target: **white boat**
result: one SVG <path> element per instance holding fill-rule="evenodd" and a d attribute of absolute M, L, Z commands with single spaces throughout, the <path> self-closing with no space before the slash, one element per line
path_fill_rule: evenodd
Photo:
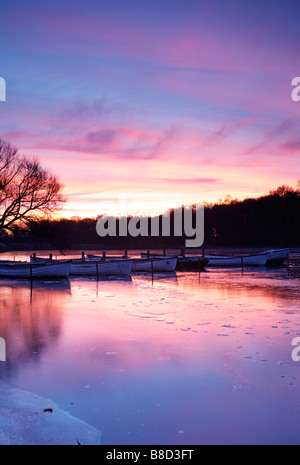
<path fill-rule="evenodd" d="M 106 260 L 102 261 L 98 260 L 88 261 L 72 261 L 70 275 L 82 275 L 105 276 L 111 275 L 114 276 L 129 276 L 132 270 L 133 266 L 133 259 L 124 259 L 122 260 Z"/>
<path fill-rule="evenodd" d="M 70 267 L 70 275 L 77 275 L 100 276 L 106 276 L 110 275 L 115 276 L 129 276 L 132 270 L 133 261 L 132 259 L 104 260 L 98 259 L 86 261 L 81 259 L 69 259 Z M 38 262 L 48 263 L 46 262 L 56 263 L 60 261 L 54 261 L 49 258 L 33 257 L 31 256 L 30 258 L 33 263 Z"/>
<path fill-rule="evenodd" d="M 238 256 L 214 255 L 207 254 L 206 257 L 209 260 L 207 266 L 232 267 L 255 266 L 265 266 L 267 261 L 268 256 L 266 252 L 252 255 Z"/>
<path fill-rule="evenodd" d="M 70 263 L 66 262 L 58 263 L 39 263 L 19 262 L 7 261 L 6 263 L 2 262 L 0 264 L 0 276 L 3 277 L 30 278 L 28 279 L 39 278 L 68 278 L 70 273 Z"/>
<path fill-rule="evenodd" d="M 177 257 L 154 257 L 146 258 L 132 258 L 133 262 L 132 271 L 157 272 L 161 272 L 174 271 L 176 267 L 177 261 Z M 127 259 L 124 257 L 117 257 L 112 256 L 104 258 L 104 261 L 117 261 L 115 260 L 122 261 Z M 103 255 L 102 257 L 90 254 L 87 255 L 89 261 L 99 260 L 103 259 Z"/>
<path fill-rule="evenodd" d="M 267 258 L 266 265 L 269 266 L 278 265 L 282 265 L 288 258 L 290 253 L 290 249 L 288 248 L 283 248 L 281 249 L 273 249 L 262 252 L 262 254 L 266 253 L 267 254 Z"/>
<path fill-rule="evenodd" d="M 166 254 L 168 255 L 145 253 L 143 252 L 139 255 L 143 258 L 173 258 L 177 257 L 176 271 L 196 271 L 203 270 L 209 261 L 208 258 L 198 255 L 172 255 Z"/>
<path fill-rule="evenodd" d="M 176 269 L 177 261 L 177 257 L 165 258 L 158 258 L 154 257 L 152 258 L 140 258 L 133 259 L 133 271 L 159 272 L 173 271 Z"/>

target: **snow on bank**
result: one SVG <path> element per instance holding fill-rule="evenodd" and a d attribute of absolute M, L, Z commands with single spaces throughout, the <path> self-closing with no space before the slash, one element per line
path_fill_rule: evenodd
<path fill-rule="evenodd" d="M 50 400 L 39 397 L 34 394 L 10 387 L 0 381 L 0 445 L 97 445 L 101 444 L 101 432 L 96 429 L 59 408 L 57 405 Z"/>

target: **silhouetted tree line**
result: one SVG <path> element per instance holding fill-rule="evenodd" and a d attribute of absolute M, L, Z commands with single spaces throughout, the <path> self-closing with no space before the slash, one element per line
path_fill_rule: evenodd
<path fill-rule="evenodd" d="M 249 198 L 241 201 L 232 199 L 228 196 L 224 200 L 214 204 L 205 204 L 204 227 L 205 232 L 204 247 L 300 247 L 300 185 L 298 181 L 298 188 L 294 189 L 288 186 L 281 186 L 267 195 L 257 198 Z M 184 234 L 180 237 L 174 235 L 173 217 L 174 211 L 170 212 L 170 237 L 165 237 L 161 234 L 157 237 L 129 236 L 123 237 L 99 236 L 96 231 L 96 225 L 97 219 L 85 218 L 60 219 L 54 220 L 46 219 L 33 221 L 25 227 L 11 234 L 2 231 L 1 242 L 6 244 L 11 248 L 24 248 L 41 249 L 46 248 L 62 250 L 97 248 L 102 249 L 128 249 L 183 248 L 188 237 Z M 149 231 L 151 231 L 151 219 L 148 217 Z M 193 215 L 194 227 L 196 226 L 194 206 Z M 117 220 L 117 234 L 119 225 Z"/>
<path fill-rule="evenodd" d="M 206 208 L 205 219 L 205 244 L 211 246 L 229 246 L 262 247 L 266 246 L 279 247 L 289 246 L 290 247 L 299 247 L 300 243 L 300 186 L 298 182 L 298 188 L 295 190 L 288 186 L 281 186 L 267 195 L 257 198 L 249 198 L 242 201 L 230 200 L 210 206 Z"/>

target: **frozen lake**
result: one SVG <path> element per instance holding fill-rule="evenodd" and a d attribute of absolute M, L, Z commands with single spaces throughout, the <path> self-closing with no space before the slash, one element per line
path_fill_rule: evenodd
<path fill-rule="evenodd" d="M 293 254 L 289 269 L 285 266 L 279 268 L 213 269 L 204 272 L 174 273 L 157 275 L 135 274 L 128 280 L 115 279 L 103 280 L 77 278 L 64 281 L 31 282 L 19 280 L 0 279 L 0 336 L 6 340 L 7 360 L 0 363 L 0 379 L 7 384 L 52 400 L 62 409 L 101 431 L 103 445 L 147 444 L 156 445 L 239 444 L 300 444 L 300 362 L 292 360 L 292 339 L 300 336 L 300 255 Z"/>

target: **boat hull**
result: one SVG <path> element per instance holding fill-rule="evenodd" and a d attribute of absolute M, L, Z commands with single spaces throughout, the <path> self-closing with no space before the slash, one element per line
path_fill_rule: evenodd
<path fill-rule="evenodd" d="M 177 257 L 154 257 L 148 258 L 144 257 L 140 259 L 134 258 L 133 261 L 132 271 L 155 272 L 162 272 L 175 271 L 177 261 Z M 115 261 L 123 261 L 127 259 L 124 257 L 108 257 L 104 260 Z M 92 262 L 100 258 L 94 255 L 88 254 L 88 260 Z"/>
<path fill-rule="evenodd" d="M 177 261 L 176 271 L 196 271 L 203 270 L 209 262 L 208 258 L 200 257 L 194 256 L 196 257 L 179 257 Z"/>
<path fill-rule="evenodd" d="M 78 275 L 101 276 L 129 276 L 131 273 L 133 264 L 133 260 L 121 260 L 101 261 L 93 260 L 95 261 L 77 262 L 72 262 L 71 265 L 70 275 Z"/>
<path fill-rule="evenodd" d="M 161 259 L 157 258 L 146 259 L 148 258 L 134 259 L 133 262 L 133 271 L 156 272 L 160 272 L 175 271 L 177 263 L 177 257 L 173 257 L 171 258 L 165 258 Z"/>
<path fill-rule="evenodd" d="M 266 252 L 261 254 L 244 256 L 224 256 L 206 255 L 209 261 L 207 266 L 230 267 L 258 266 L 266 266 L 267 256 Z"/>
<path fill-rule="evenodd" d="M 96 259 L 86 261 L 81 259 L 72 259 L 69 261 L 70 265 L 70 275 L 85 276 L 129 276 L 132 270 L 133 261 L 132 259 L 106 260 L 102 260 L 99 258 L 94 258 Z M 35 257 L 31 257 L 31 261 L 34 263 L 47 263 L 51 260 L 47 258 Z M 54 263 L 58 263 L 60 261 L 54 261 Z"/>
<path fill-rule="evenodd" d="M 52 264 L 48 263 L 27 263 L 10 262 L 12 263 L 0 264 L 0 277 L 25 278 L 31 279 L 44 278 L 68 278 L 70 273 L 70 263 L 56 263 Z"/>
<path fill-rule="evenodd" d="M 266 264 L 268 266 L 274 266 L 283 265 L 288 258 L 290 253 L 290 249 L 286 248 L 284 249 L 280 249 L 274 250 L 272 249 L 268 251 L 266 251 L 267 255 L 267 259 Z"/>
<path fill-rule="evenodd" d="M 196 256 L 169 255 L 149 254 L 149 258 L 169 258 L 167 259 L 173 258 L 177 258 L 177 262 L 175 270 L 178 271 L 196 271 L 203 270 L 208 263 L 209 260 L 206 257 L 194 255 Z M 148 257 L 148 253 L 142 253 L 139 255 L 143 258 Z"/>

